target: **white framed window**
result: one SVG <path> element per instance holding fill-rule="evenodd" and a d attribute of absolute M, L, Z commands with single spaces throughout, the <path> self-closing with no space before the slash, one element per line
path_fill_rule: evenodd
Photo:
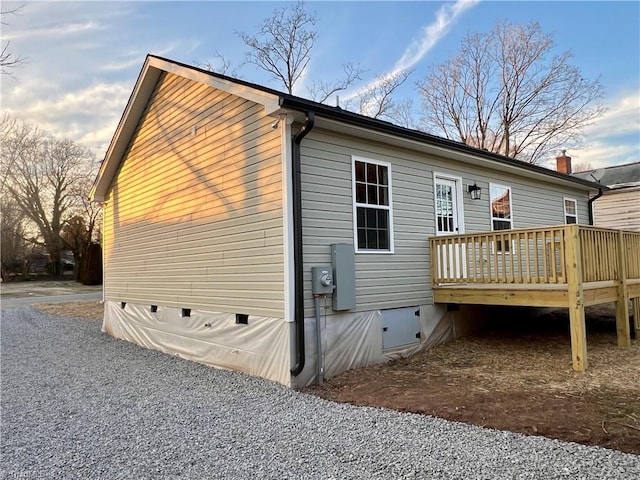
<path fill-rule="evenodd" d="M 577 210 L 577 200 L 569 198 L 563 198 L 564 207 L 565 223 L 568 224 L 574 224 L 578 223 Z"/>
<path fill-rule="evenodd" d="M 489 183 L 490 203 L 491 225 L 492 231 L 513 229 L 513 225 L 512 194 L 510 186 L 507 186 Z M 510 245 L 497 239 L 496 246 L 498 252 L 510 252 Z"/>
<path fill-rule="evenodd" d="M 352 156 L 352 179 L 354 236 L 355 252 L 374 252 L 393 253 L 394 246 L 393 237 L 392 190 L 391 163 Z"/>

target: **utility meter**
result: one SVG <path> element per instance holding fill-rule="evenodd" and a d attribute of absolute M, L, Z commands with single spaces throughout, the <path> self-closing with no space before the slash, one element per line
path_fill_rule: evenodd
<path fill-rule="evenodd" d="M 333 270 L 331 266 L 321 266 L 319 267 L 312 267 L 312 293 L 315 295 L 327 295 L 332 294 L 334 289 Z"/>

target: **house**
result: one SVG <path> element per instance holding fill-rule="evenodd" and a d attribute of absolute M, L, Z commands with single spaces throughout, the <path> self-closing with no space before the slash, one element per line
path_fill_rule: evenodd
<path fill-rule="evenodd" d="M 593 197 L 593 223 L 597 226 L 635 231 L 640 233 L 640 161 L 631 163 L 582 172 L 573 174 L 579 178 L 595 181 L 607 187 L 608 189 Z"/>
<path fill-rule="evenodd" d="M 565 224 L 569 204 L 576 224 L 588 224 L 590 199 L 601 186 L 592 181 L 574 177 L 242 81 L 155 56 L 148 55 L 93 186 L 92 198 L 104 204 L 104 331 L 116 337 L 213 366 L 239 370 L 297 388 L 352 368 L 410 354 L 466 333 L 478 319 L 478 310 L 458 301 L 435 302 L 433 277 L 443 276 L 442 288 L 477 269 L 468 260 L 471 251 L 478 264 L 513 258 L 522 250 L 518 239 L 547 248 L 554 264 L 556 239 L 512 232 L 519 228 Z M 447 239 L 489 231 L 491 248 L 476 260 L 476 244 L 455 245 Z M 467 264 L 431 262 L 437 258 L 467 255 Z M 432 236 L 446 243 L 429 247 Z"/>

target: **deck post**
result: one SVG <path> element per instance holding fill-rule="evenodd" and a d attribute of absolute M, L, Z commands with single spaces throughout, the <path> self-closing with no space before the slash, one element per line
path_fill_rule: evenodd
<path fill-rule="evenodd" d="M 632 300 L 633 309 L 634 323 L 634 332 L 636 340 L 640 340 L 640 297 L 637 297 Z"/>
<path fill-rule="evenodd" d="M 624 239 L 624 231 L 618 230 L 618 240 L 617 244 L 618 250 L 618 289 L 616 305 L 616 319 L 617 341 L 619 347 L 626 348 L 631 346 L 629 318 L 629 309 L 628 304 L 629 300 L 627 284 L 627 258 Z M 634 322 L 638 321 L 635 318 Z"/>
<path fill-rule="evenodd" d="M 564 229 L 564 237 L 566 260 L 567 283 L 568 291 L 568 301 L 570 324 L 572 358 L 573 370 L 582 372 L 586 370 L 588 365 L 587 356 L 587 347 L 582 278 L 582 267 L 578 225 L 567 225 Z"/>
<path fill-rule="evenodd" d="M 432 287 L 437 285 L 438 271 L 438 257 L 436 241 L 434 239 L 430 239 L 430 247 L 429 254 L 431 274 L 431 281 Z"/>
<path fill-rule="evenodd" d="M 636 340 L 640 340 L 640 297 L 637 297 L 631 300 L 631 304 L 633 307 L 633 332 L 635 336 Z"/>

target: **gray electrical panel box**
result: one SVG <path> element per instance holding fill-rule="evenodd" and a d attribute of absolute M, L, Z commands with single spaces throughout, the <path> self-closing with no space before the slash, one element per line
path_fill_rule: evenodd
<path fill-rule="evenodd" d="M 333 270 L 335 289 L 332 300 L 333 303 L 332 308 L 336 311 L 354 309 L 356 305 L 355 282 L 355 259 L 354 246 L 351 244 L 333 244 L 330 246 L 331 252 L 331 259 Z"/>
<path fill-rule="evenodd" d="M 312 268 L 312 293 L 315 295 L 331 295 L 334 290 L 334 283 L 332 267 L 330 266 L 317 266 Z"/>

